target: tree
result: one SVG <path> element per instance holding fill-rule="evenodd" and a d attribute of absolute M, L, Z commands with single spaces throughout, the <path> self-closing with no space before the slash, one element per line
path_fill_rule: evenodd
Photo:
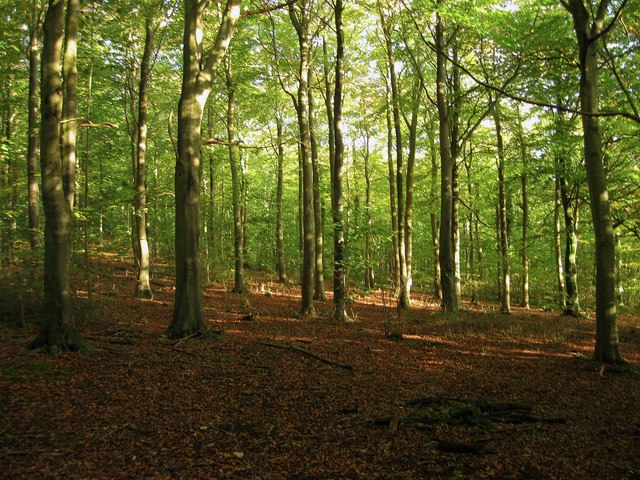
<path fill-rule="evenodd" d="M 597 361 L 613 364 L 622 363 L 623 359 L 619 350 L 616 303 L 615 242 L 606 176 L 603 163 L 602 141 L 598 115 L 598 59 L 601 39 L 614 25 L 627 0 L 622 1 L 610 23 L 606 25 L 607 14 L 610 4 L 610 0 L 602 0 L 595 5 L 587 4 L 581 0 L 560 1 L 572 16 L 578 47 L 580 82 L 579 96 L 582 122 L 585 162 L 595 240 L 596 274 L 596 342 L 594 355 Z"/>
<path fill-rule="evenodd" d="M 27 153 L 27 181 L 28 189 L 27 193 L 29 232 L 29 242 L 32 250 L 37 249 L 39 238 L 39 209 L 38 164 L 40 152 L 38 121 L 39 110 L 38 106 L 39 98 L 40 43 L 42 38 L 43 9 L 41 7 L 40 2 L 36 0 L 33 4 L 31 17 L 29 25 L 29 89 L 28 112 L 28 123 L 29 127 Z"/>
<path fill-rule="evenodd" d="M 147 184 L 146 173 L 147 169 L 146 160 L 148 123 L 147 119 L 148 103 L 148 86 L 149 82 L 151 57 L 153 46 L 154 28 L 152 20 L 149 16 L 145 22 L 145 32 L 144 51 L 141 61 L 139 86 L 138 91 L 137 140 L 134 175 L 135 191 L 134 199 L 135 215 L 135 241 L 138 247 L 134 249 L 136 268 L 136 296 L 144 298 L 153 298 L 150 282 L 150 253 L 147 235 L 147 221 L 148 217 L 147 204 Z"/>
<path fill-rule="evenodd" d="M 314 252 L 315 242 L 313 196 L 313 164 L 309 120 L 308 92 L 309 84 L 309 67 L 311 51 L 310 12 L 311 3 L 307 0 L 300 0 L 297 4 L 289 3 L 289 17 L 298 37 L 299 53 L 298 88 L 296 105 L 300 135 L 302 182 L 302 215 L 303 257 L 301 277 L 301 301 L 300 316 L 304 317 L 315 314 L 315 308 L 313 303 L 314 283 Z"/>
<path fill-rule="evenodd" d="M 343 93 L 344 50 L 343 5 L 342 0 L 336 0 L 334 7 L 336 34 L 336 59 L 334 85 L 333 126 L 335 138 L 335 155 L 332 172 L 332 203 L 334 231 L 334 273 L 333 278 L 334 300 L 334 307 L 333 318 L 338 322 L 350 321 L 345 309 L 345 241 L 343 219 L 342 181 L 344 158 L 344 144 L 342 126 Z"/>
<path fill-rule="evenodd" d="M 167 331 L 169 337 L 184 337 L 206 329 L 203 316 L 201 267 L 199 257 L 199 171 L 201 160 L 201 129 L 204 107 L 212 85 L 214 75 L 224 56 L 233 35 L 236 23 L 240 15 L 240 0 L 228 0 L 221 15 L 221 21 L 214 43 L 207 51 L 203 52 L 202 34 L 204 30 L 204 14 L 209 1 L 184 0 L 183 66 L 181 95 L 178 110 L 178 125 L 175 179 L 175 214 L 176 288 L 173 316 Z"/>
<path fill-rule="evenodd" d="M 61 48 L 64 33 L 65 15 L 65 7 L 62 0 L 50 0 L 44 23 L 44 30 L 41 75 L 41 153 L 40 157 L 43 201 L 45 216 L 44 275 L 44 306 L 46 314 L 38 335 L 31 345 L 32 348 L 44 348 L 53 353 L 63 350 L 77 351 L 83 347 L 83 342 L 75 327 L 69 280 L 69 268 L 71 253 L 72 214 L 63 180 L 61 145 L 61 125 L 63 97 L 62 75 L 60 66 Z M 77 10 L 71 9 L 66 15 L 76 14 Z"/>

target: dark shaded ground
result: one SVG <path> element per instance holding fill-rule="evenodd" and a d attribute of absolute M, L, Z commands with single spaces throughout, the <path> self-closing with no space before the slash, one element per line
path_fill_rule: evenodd
<path fill-rule="evenodd" d="M 35 335 L 35 328 L 0 324 L 0 478 L 213 478 L 298 479 L 534 478 L 640 478 L 640 376 L 636 368 L 619 371 L 605 369 L 589 360 L 593 346 L 593 318 L 575 319 L 540 311 L 517 311 L 508 317 L 492 311 L 491 306 L 448 317 L 432 306 L 418 302 L 413 310 L 398 320 L 395 309 L 384 306 L 380 294 L 350 304 L 357 323 L 342 326 L 329 321 L 331 303 L 319 303 L 319 318 L 302 321 L 294 318 L 299 304 L 298 291 L 267 284 L 269 295 L 252 285 L 252 293 L 242 296 L 228 293 L 225 285 L 214 285 L 205 291 L 206 314 L 212 335 L 175 342 L 160 338 L 171 317 L 173 290 L 170 278 L 155 283 L 155 300 L 133 299 L 134 277 L 120 264 L 102 261 L 91 302 L 79 300 L 85 317 L 78 323 L 93 349 L 88 353 L 53 357 L 24 348 Z M 536 419 L 561 419 L 565 423 L 529 422 L 479 425 L 462 422 L 404 425 L 401 419 L 413 411 L 405 402 L 432 395 L 483 401 L 529 403 Z M 622 315 L 620 325 L 623 354 L 633 367 L 640 365 L 640 320 Z M 477 446 L 477 453 L 449 453 L 442 450 L 451 443 Z M 269 345 L 297 346 L 336 364 L 326 363 L 303 352 Z M 391 416 L 390 424 L 376 427 L 370 420 Z M 402 333 L 402 339 L 387 339 L 385 331 Z"/>

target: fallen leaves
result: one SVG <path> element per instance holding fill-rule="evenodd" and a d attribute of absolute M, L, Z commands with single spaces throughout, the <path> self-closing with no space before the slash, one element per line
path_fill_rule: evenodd
<path fill-rule="evenodd" d="M 331 302 L 318 302 L 319 317 L 305 321 L 294 319 L 298 306 L 297 291 L 271 287 L 272 298 L 257 290 L 244 296 L 229 294 L 224 285 L 215 285 L 206 290 L 205 305 L 211 334 L 173 341 L 160 338 L 170 319 L 171 279 L 161 279 L 153 302 L 133 299 L 133 280 L 109 263 L 102 264 L 93 299 L 101 313 L 79 324 L 94 349 L 88 354 L 65 354 L 58 357 L 30 353 L 23 347 L 34 334 L 28 327 L 0 326 L 0 478 L 245 478 L 250 479 L 341 478 L 637 478 L 640 473 L 638 450 L 640 435 L 640 377 L 633 371 L 603 369 L 588 359 L 593 340 L 593 323 L 586 319 L 570 319 L 548 312 L 520 312 L 516 309 L 508 319 L 490 312 L 468 311 L 453 319 L 420 302 L 392 325 L 395 339 L 385 337 L 385 322 L 392 312 L 378 298 L 366 297 L 351 305 L 360 322 L 348 325 L 331 322 Z M 640 363 L 637 317 L 621 318 L 622 350 L 632 366 Z M 373 428 L 367 420 L 387 417 L 386 428 Z"/>

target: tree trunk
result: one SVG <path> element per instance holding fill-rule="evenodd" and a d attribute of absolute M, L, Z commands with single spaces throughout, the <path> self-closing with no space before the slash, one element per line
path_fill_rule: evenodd
<path fill-rule="evenodd" d="M 471 304 L 478 304 L 477 291 L 476 256 L 476 229 L 477 221 L 475 218 L 475 209 L 474 192 L 471 173 L 473 162 L 473 146 L 471 146 L 469 154 L 464 163 L 467 174 L 467 190 L 469 201 L 469 215 L 468 219 L 469 225 L 469 245 L 468 249 L 469 273 L 469 282 L 471 290 Z"/>
<path fill-rule="evenodd" d="M 442 302 L 441 277 L 439 254 L 439 226 L 436 212 L 432 211 L 430 214 L 430 219 L 432 239 L 433 271 L 433 278 L 434 298 Z M 434 138 L 430 143 L 431 168 L 430 191 L 430 204 L 435 208 L 437 204 L 438 163 L 436 144 Z"/>
<path fill-rule="evenodd" d="M 417 146 L 418 115 L 420 106 L 422 86 L 420 82 L 416 81 L 413 98 L 411 120 L 408 125 L 409 129 L 409 150 L 407 160 L 406 183 L 405 229 L 405 240 L 406 284 L 405 291 L 406 297 L 405 304 L 410 307 L 410 297 L 412 282 L 413 232 L 413 179 Z"/>
<path fill-rule="evenodd" d="M 62 117 L 63 92 L 60 65 L 61 49 L 64 27 L 65 7 L 62 1 L 50 0 L 44 23 L 44 33 L 41 75 L 41 109 L 42 115 L 40 135 L 41 151 L 40 158 L 43 202 L 45 214 L 44 279 L 44 310 L 46 314 L 38 335 L 31 345 L 32 349 L 42 347 L 55 354 L 61 350 L 77 351 L 84 345 L 75 327 L 69 281 L 69 267 L 71 255 L 72 213 L 63 188 L 60 121 Z"/>
<path fill-rule="evenodd" d="M 386 114 L 387 136 L 387 156 L 390 206 L 392 247 L 391 264 L 393 286 L 398 290 L 401 284 L 400 271 L 400 262 L 398 238 L 398 227 L 397 204 L 395 175 L 393 157 L 393 127 L 391 113 L 391 107 L 389 98 L 390 92 L 388 81 L 386 87 L 387 91 Z"/>
<path fill-rule="evenodd" d="M 28 132 L 27 177 L 28 190 L 27 194 L 28 210 L 29 240 L 31 250 L 35 251 L 38 247 L 39 237 L 39 209 L 38 164 L 40 152 L 38 121 L 40 50 L 40 43 L 42 36 L 42 16 L 38 2 L 34 2 L 30 28 L 29 51 L 29 77 Z"/>
<path fill-rule="evenodd" d="M 452 216 L 453 212 L 453 160 L 451 150 L 451 141 L 448 106 L 447 101 L 447 82 L 445 48 L 442 19 L 438 13 L 436 21 L 436 33 L 437 67 L 436 75 L 437 89 L 437 103 L 439 119 L 441 170 L 441 207 L 439 239 L 440 243 L 439 260 L 441 273 L 442 309 L 448 312 L 455 312 L 459 310 L 455 287 L 455 269 L 454 260 Z M 441 4 L 443 0 L 438 0 L 437 4 Z"/>
<path fill-rule="evenodd" d="M 283 174 L 284 156 L 283 133 L 283 122 L 281 116 L 276 116 L 277 132 L 277 176 L 276 199 L 277 208 L 276 229 L 276 268 L 278 275 L 278 281 L 282 283 L 287 283 L 287 281 L 284 240 L 283 209 Z"/>
<path fill-rule="evenodd" d="M 313 191 L 315 248 L 314 252 L 315 258 L 314 287 L 314 300 L 322 301 L 326 301 L 326 297 L 324 281 L 324 271 L 323 256 L 324 252 L 323 241 L 323 224 L 320 189 L 320 167 L 318 157 L 318 151 L 316 138 L 315 119 L 315 107 L 311 83 L 308 87 L 309 123 L 310 140 L 313 168 Z M 309 69 L 308 76 L 311 82 L 313 72 L 309 64 Z"/>
<path fill-rule="evenodd" d="M 76 93 L 78 81 L 77 60 L 77 37 L 79 6 L 79 0 L 68 0 L 67 6 L 66 19 L 64 49 L 63 78 L 64 96 L 62 115 L 62 162 L 64 187 L 66 198 L 72 211 L 75 206 L 76 176 L 77 160 L 76 156 L 77 120 L 77 97 Z"/>
<path fill-rule="evenodd" d="M 525 143 L 524 133 L 519 108 L 518 110 L 518 116 L 517 135 L 520 146 L 520 150 L 522 165 L 521 179 L 522 199 L 522 248 L 521 252 L 522 274 L 522 295 L 520 305 L 528 310 L 530 306 L 529 275 L 529 211 L 528 188 L 528 155 Z"/>
<path fill-rule="evenodd" d="M 565 283 L 561 243 L 561 232 L 560 211 L 562 207 L 561 200 L 561 194 L 560 179 L 557 174 L 555 179 L 554 200 L 554 245 L 556 265 L 558 300 L 563 311 L 566 309 Z"/>
<path fill-rule="evenodd" d="M 619 349 L 619 343 L 617 323 L 615 269 L 615 245 L 613 224 L 610 210 L 609 197 L 602 155 L 602 143 L 598 117 L 591 115 L 598 112 L 598 43 L 604 31 L 609 0 L 600 0 L 596 10 L 588 11 L 581 0 L 568 0 L 567 5 L 572 16 L 579 49 L 580 81 L 580 104 L 582 117 L 585 163 L 590 196 L 590 201 L 595 240 L 596 272 L 596 342 L 594 355 L 597 361 L 614 364 L 624 362 Z M 590 19 L 592 11 L 596 15 Z"/>
<path fill-rule="evenodd" d="M 298 73 L 299 77 L 297 101 L 297 111 L 300 134 L 300 140 L 302 167 L 302 187 L 303 213 L 302 217 L 303 251 L 303 257 L 301 277 L 301 306 L 299 315 L 303 317 L 315 315 L 315 309 L 313 301 L 314 285 L 314 249 L 315 243 L 313 201 L 313 167 L 309 123 L 308 88 L 308 67 L 310 59 L 311 37 L 309 30 L 309 5 L 307 0 L 302 0 L 295 5 L 290 3 L 289 8 L 290 19 L 298 35 L 300 60 Z"/>
<path fill-rule="evenodd" d="M 136 273 L 136 296 L 143 298 L 152 298 L 153 296 L 150 284 L 150 255 L 147 234 L 147 221 L 148 217 L 147 202 L 146 160 L 147 142 L 147 130 L 148 88 L 150 73 L 150 65 L 154 32 L 151 19 L 147 17 L 145 29 L 145 43 L 143 55 L 141 61 L 138 97 L 138 123 L 137 148 L 135 176 L 135 194 L 134 198 L 135 216 L 135 240 L 137 244 Z"/>
<path fill-rule="evenodd" d="M 505 155 L 503 143 L 501 119 L 499 109 L 499 102 L 496 102 L 493 113 L 496 131 L 496 135 L 498 159 L 498 210 L 499 230 L 501 261 L 501 313 L 510 313 L 511 309 L 510 300 L 510 272 L 509 249 L 507 217 L 507 198 L 505 176 Z"/>
<path fill-rule="evenodd" d="M 384 36 L 388 68 L 391 100 L 392 123 L 395 140 L 395 169 L 397 220 L 397 229 L 398 261 L 397 268 L 399 272 L 395 275 L 399 278 L 398 293 L 398 307 L 407 310 L 410 306 L 410 298 L 408 288 L 407 265 L 407 258 L 405 232 L 406 221 L 405 216 L 404 172 L 402 131 L 400 118 L 399 91 L 396 72 L 393 45 L 389 28 L 384 13 L 381 7 L 379 13 Z"/>
<path fill-rule="evenodd" d="M 566 167 L 564 157 L 561 161 L 563 168 L 563 172 L 559 179 L 561 199 L 564 214 L 565 232 L 565 266 L 564 270 L 565 276 L 564 283 L 566 292 L 564 313 L 567 315 L 579 316 L 579 301 L 577 277 L 578 273 L 577 260 L 578 237 L 577 233 L 578 229 L 578 217 L 577 192 L 573 195 L 569 190 L 568 182 L 565 177 Z"/>
<path fill-rule="evenodd" d="M 202 54 L 202 38 L 204 10 L 208 2 L 200 2 L 196 0 L 184 0 L 184 19 L 182 90 L 178 108 L 178 134 L 175 176 L 175 215 L 176 289 L 172 321 L 167 330 L 167 336 L 174 338 L 187 336 L 206 329 L 203 316 L 201 267 L 199 256 L 199 173 L 201 158 L 201 128 L 204 108 L 212 83 L 213 75 L 225 54 L 234 31 L 235 25 L 240 13 L 240 0 L 228 0 L 223 13 L 215 42 L 205 58 Z"/>
<path fill-rule="evenodd" d="M 346 286 L 345 271 L 345 240 L 343 220 L 343 204 L 342 183 L 344 156 L 344 144 L 342 128 L 343 88 L 344 56 L 344 36 L 342 16 L 343 10 L 342 0 L 336 0 L 334 8 L 335 15 L 336 37 L 337 50 L 336 55 L 333 114 L 335 142 L 335 149 L 334 168 L 332 172 L 332 203 L 334 230 L 334 273 L 333 278 L 334 306 L 333 317 L 335 321 L 341 322 L 350 321 L 345 309 L 345 290 Z"/>
<path fill-rule="evenodd" d="M 233 79 L 231 61 L 228 55 L 226 65 L 226 81 L 228 96 L 227 125 L 229 158 L 232 181 L 232 196 L 234 219 L 234 287 L 232 291 L 235 293 L 245 293 L 246 290 L 244 282 L 244 252 L 243 248 L 244 238 L 244 225 L 242 211 L 242 192 L 239 168 L 238 150 L 235 131 L 236 87 Z"/>
<path fill-rule="evenodd" d="M 365 258 L 364 285 L 365 289 L 374 289 L 375 282 L 371 249 L 372 235 L 371 197 L 371 182 L 370 159 L 370 127 L 366 118 L 365 112 L 364 126 L 365 132 L 365 149 L 364 160 L 365 186 L 366 229 L 365 236 Z"/>

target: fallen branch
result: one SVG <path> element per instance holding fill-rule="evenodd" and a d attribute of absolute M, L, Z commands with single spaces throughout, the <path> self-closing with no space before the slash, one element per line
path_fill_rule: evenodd
<path fill-rule="evenodd" d="M 305 355 L 309 357 L 317 360 L 324 363 L 348 370 L 353 372 L 354 368 L 352 365 L 338 362 L 319 355 L 308 350 L 304 348 L 291 344 L 287 345 L 271 343 L 267 342 L 259 342 L 260 344 L 271 347 L 289 350 Z"/>

